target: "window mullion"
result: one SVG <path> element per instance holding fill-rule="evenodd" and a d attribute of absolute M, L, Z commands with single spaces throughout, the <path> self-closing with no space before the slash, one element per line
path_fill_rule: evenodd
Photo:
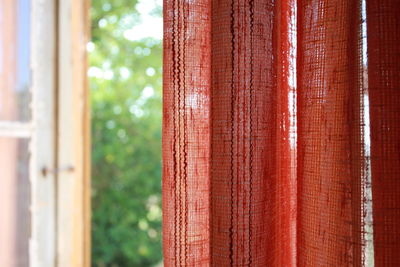
<path fill-rule="evenodd" d="M 23 138 L 29 138 L 31 135 L 32 131 L 32 127 L 31 123 L 27 122 L 27 123 L 22 122 L 4 121 L 0 121 L 0 137 L 4 137 Z"/>

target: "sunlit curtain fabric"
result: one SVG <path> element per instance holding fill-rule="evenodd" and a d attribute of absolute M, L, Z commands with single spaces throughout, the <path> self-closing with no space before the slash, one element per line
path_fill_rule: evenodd
<path fill-rule="evenodd" d="M 163 201 L 163 241 L 165 266 L 400 266 L 400 0 L 164 0 Z"/>

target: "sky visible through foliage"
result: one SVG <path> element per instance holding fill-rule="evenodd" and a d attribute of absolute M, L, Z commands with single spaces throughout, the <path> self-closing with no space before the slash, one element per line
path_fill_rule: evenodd
<path fill-rule="evenodd" d="M 162 42 L 162 0 L 92 0 L 91 16 L 92 24 L 92 40 L 87 46 L 90 61 L 89 74 L 91 92 L 92 126 L 92 266 L 121 266 L 125 267 L 144 266 L 155 266 L 162 261 L 161 244 L 161 162 Z"/>

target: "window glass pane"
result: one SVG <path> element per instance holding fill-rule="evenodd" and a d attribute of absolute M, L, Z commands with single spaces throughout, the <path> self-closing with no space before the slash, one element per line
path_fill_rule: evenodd
<path fill-rule="evenodd" d="M 30 96 L 29 92 L 30 74 L 30 0 L 0 0 L 0 120 L 14 120 L 25 121 L 30 119 Z"/>
<path fill-rule="evenodd" d="M 1 182 L 0 191 L 0 266 L 13 266 L 24 267 L 29 266 L 29 249 L 30 227 L 30 192 L 29 169 L 29 142 L 27 139 L 5 138 L 0 137 L 0 178 Z"/>

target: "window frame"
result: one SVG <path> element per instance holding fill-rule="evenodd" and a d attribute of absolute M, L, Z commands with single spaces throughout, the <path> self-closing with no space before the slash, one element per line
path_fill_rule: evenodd
<path fill-rule="evenodd" d="M 90 0 L 58 0 L 58 90 L 57 95 L 58 105 L 57 160 L 57 164 L 60 171 L 57 178 L 57 229 L 61 229 L 57 232 L 57 254 L 58 266 L 90 266 L 90 113 L 88 91 L 87 66 L 87 59 L 86 46 L 89 40 L 90 24 L 89 12 Z"/>
<path fill-rule="evenodd" d="M 30 88 L 31 98 L 31 120 L 26 122 L 0 120 L 0 137 L 22 138 L 30 140 L 29 149 L 30 154 L 29 169 L 31 188 L 31 235 L 29 243 L 29 256 L 30 266 L 36 267 L 65 266 L 90 266 L 90 115 L 87 78 L 86 73 L 87 66 L 86 45 L 89 39 L 90 26 L 89 15 L 90 0 L 31 0 L 30 58 L 31 78 Z"/>
<path fill-rule="evenodd" d="M 31 0 L 31 72 L 32 126 L 30 174 L 31 180 L 31 229 L 30 252 L 30 263 L 33 267 L 40 266 L 56 266 L 56 219 L 57 215 L 56 204 L 57 200 L 56 187 L 56 173 L 47 173 L 46 170 L 51 170 L 56 168 L 57 147 L 55 139 L 56 133 L 56 104 L 55 100 L 56 92 L 56 77 L 57 73 L 56 58 L 56 22 L 55 1 L 47 0 L 41 2 L 37 0 Z"/>
<path fill-rule="evenodd" d="M 31 0 L 32 9 L 31 24 L 31 51 L 32 87 L 31 163 L 30 168 L 32 190 L 31 197 L 32 230 L 30 244 L 30 265 L 39 267 L 56 266 L 90 266 L 90 124 L 88 90 L 86 74 L 86 44 L 89 38 L 89 0 Z"/>

